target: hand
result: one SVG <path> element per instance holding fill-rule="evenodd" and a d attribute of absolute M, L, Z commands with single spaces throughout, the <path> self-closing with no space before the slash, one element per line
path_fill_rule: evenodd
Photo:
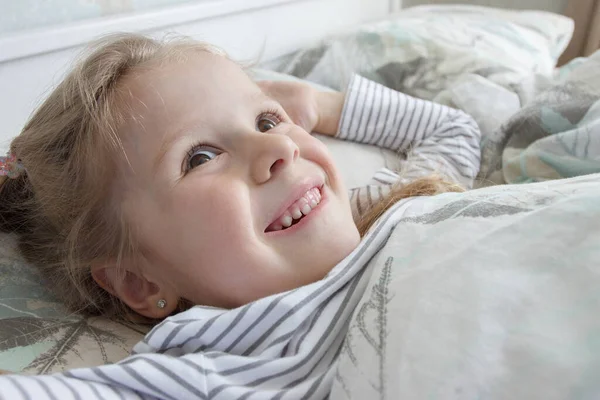
<path fill-rule="evenodd" d="M 257 83 L 263 92 L 281 104 L 281 105 L 294 123 L 300 126 L 308 132 L 317 132 L 323 134 L 332 136 L 336 134 L 344 102 L 344 95 L 336 92 L 320 92 L 314 88 L 307 84 L 298 82 L 280 81 L 261 81 Z"/>
<path fill-rule="evenodd" d="M 318 123 L 317 90 L 306 84 L 297 82 L 279 81 L 262 81 L 257 83 L 263 92 L 281 104 L 285 111 L 294 123 L 300 126 L 308 132 L 312 132 Z"/>

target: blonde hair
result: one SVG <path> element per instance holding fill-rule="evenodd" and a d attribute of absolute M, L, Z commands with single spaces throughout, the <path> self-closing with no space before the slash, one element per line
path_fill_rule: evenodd
<path fill-rule="evenodd" d="M 117 193 L 113 192 L 112 177 L 119 159 L 124 153 L 117 129 L 125 116 L 119 111 L 120 83 L 124 77 L 154 63 L 176 59 L 184 59 L 187 53 L 201 51 L 224 55 L 220 50 L 206 44 L 181 39 L 165 42 L 157 41 L 143 36 L 129 34 L 108 37 L 93 46 L 93 52 L 83 59 L 41 105 L 11 144 L 11 150 L 25 167 L 26 173 L 15 179 L 7 179 L 0 189 L 0 229 L 18 234 L 19 248 L 27 261 L 39 268 L 46 280 L 57 296 L 70 309 L 89 313 L 123 317 L 130 314 L 129 309 L 118 299 L 99 287 L 91 276 L 91 265 L 101 262 L 114 262 L 117 267 L 123 258 L 135 254 L 136 246 L 132 230 L 121 213 Z M 450 190 L 455 187 L 436 178 L 427 178 L 394 190 L 388 197 L 371 209 L 358 225 L 362 235 L 391 204 L 403 198 L 419 195 L 430 195 Z"/>
<path fill-rule="evenodd" d="M 168 60 L 182 60 L 191 52 L 207 52 L 224 55 L 219 49 L 203 43 L 182 39 L 161 42 L 140 35 L 124 34 L 107 37 L 93 45 L 90 52 L 52 92 L 26 124 L 20 134 L 11 143 L 10 150 L 20 161 L 27 172 L 18 178 L 5 180 L 0 190 L 0 226 L 3 230 L 17 233 L 20 250 L 26 259 L 38 268 L 59 299 L 71 309 L 96 314 L 120 315 L 128 309 L 118 300 L 99 287 L 92 278 L 90 266 L 98 261 L 109 261 L 118 264 L 123 257 L 136 251 L 131 229 L 121 214 L 113 192 L 111 182 L 118 158 L 124 155 L 117 129 L 124 116 L 119 111 L 120 90 L 119 83 L 123 78 L 141 68 Z"/>

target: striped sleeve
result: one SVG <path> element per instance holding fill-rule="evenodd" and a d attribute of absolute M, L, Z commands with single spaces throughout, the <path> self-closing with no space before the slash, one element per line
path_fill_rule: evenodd
<path fill-rule="evenodd" d="M 401 182 L 409 182 L 426 175 L 437 174 L 460 184 L 466 188 L 471 188 L 480 166 L 480 131 L 473 118 L 461 111 L 427 101 L 414 98 L 355 75 L 349 85 L 337 135 L 338 138 L 381 147 L 404 153 L 407 159 L 398 178 Z"/>
<path fill-rule="evenodd" d="M 66 376 L 57 375 L 35 376 L 13 375 L 8 375 L 0 378 L 0 399 L 5 400 L 103 400 L 117 399 L 116 400 L 144 399 L 149 397 L 140 396 L 130 389 L 124 387 L 119 384 L 111 385 L 98 382 L 88 381 L 88 382 Z"/>
<path fill-rule="evenodd" d="M 349 191 L 350 204 L 354 220 L 357 221 L 374 205 L 381 199 L 390 193 L 393 184 L 380 184 L 378 185 L 366 185 L 368 186 L 354 188 Z"/>
<path fill-rule="evenodd" d="M 396 203 L 370 230 L 355 250 L 332 269 L 326 277 L 314 283 L 262 299 L 233 310 L 218 309 L 198 306 L 168 318 L 155 327 L 134 349 L 133 355 L 116 364 L 71 370 L 62 374 L 48 375 L 0 375 L 0 400 L 123 400 L 136 399 L 168 400 L 289 399 L 321 399 L 328 398 L 337 369 L 337 360 L 345 339 L 350 319 L 363 296 L 374 264 L 368 264 L 385 244 L 395 225 L 405 216 L 411 203 Z"/>

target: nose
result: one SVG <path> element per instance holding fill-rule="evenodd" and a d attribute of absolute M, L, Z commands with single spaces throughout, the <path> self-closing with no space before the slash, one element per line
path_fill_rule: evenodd
<path fill-rule="evenodd" d="M 252 180 L 257 184 L 261 184 L 266 182 L 293 164 L 299 158 L 299 149 L 296 143 L 290 137 L 283 133 L 257 133 L 248 138 L 248 145 L 251 149 L 249 154 L 250 158 L 250 172 Z"/>

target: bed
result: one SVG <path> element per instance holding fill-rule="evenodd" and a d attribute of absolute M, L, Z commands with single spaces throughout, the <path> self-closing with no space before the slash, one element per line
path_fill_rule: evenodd
<path fill-rule="evenodd" d="M 425 6 L 407 10 L 325 36 L 324 40 L 277 52 L 249 72 L 257 79 L 305 80 L 321 88 L 343 89 L 354 71 L 408 94 L 457 107 L 473 115 L 482 129 L 482 166 L 475 192 L 437 196 L 423 215 L 406 222 L 389 241 L 411 245 L 384 248 L 373 261 L 371 282 L 350 323 L 350 330 L 340 357 L 332 398 L 504 398 L 502 393 L 516 393 L 521 399 L 543 394 L 543 398 L 592 398 L 600 393 L 600 349 L 600 322 L 595 316 L 600 307 L 598 295 L 600 247 L 599 201 L 600 165 L 600 52 L 555 69 L 556 61 L 567 46 L 574 27 L 566 17 L 538 11 L 511 11 L 469 6 Z M 77 367 L 113 363 L 123 358 L 148 329 L 146 325 L 114 321 L 67 312 L 47 291 L 35 270 L 20 258 L 10 235 L 3 235 L 0 250 L 0 369 L 24 373 L 51 373 Z M 401 169 L 402 155 L 321 137 L 330 148 L 350 189 L 367 183 L 379 168 Z M 534 281 L 542 274 L 545 284 Z M 536 390 L 548 384 L 549 390 Z"/>

